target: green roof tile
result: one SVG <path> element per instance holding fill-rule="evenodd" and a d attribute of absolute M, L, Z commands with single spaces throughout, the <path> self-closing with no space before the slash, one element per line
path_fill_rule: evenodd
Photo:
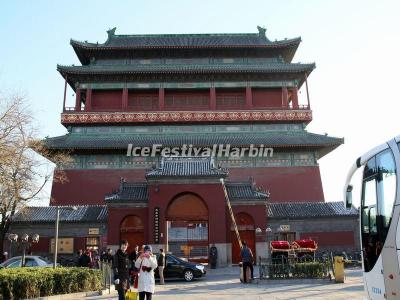
<path fill-rule="evenodd" d="M 211 147 L 215 144 L 229 144 L 233 147 L 255 145 L 263 144 L 267 147 L 311 147 L 320 149 L 321 156 L 331 151 L 343 143 L 343 139 L 305 132 L 300 131 L 298 132 L 285 132 L 236 133 L 212 133 L 190 135 L 186 134 L 119 134 L 114 135 L 108 134 L 84 134 L 72 133 L 61 136 L 45 139 L 45 143 L 49 149 L 77 149 L 85 150 L 94 149 L 114 150 L 118 149 L 122 150 L 126 150 L 129 144 L 139 147 L 150 147 L 154 144 L 161 144 L 167 147 L 173 147 L 191 144 L 198 147 Z"/>
<path fill-rule="evenodd" d="M 79 66 L 66 66 L 58 65 L 57 68 L 59 72 L 69 74 L 123 74 L 146 73 L 273 73 L 310 72 L 315 68 L 315 63 L 307 64 L 268 63 L 270 64 L 206 64 L 196 65 L 186 64 L 172 65 L 168 64 L 150 65 L 101 65 Z"/>

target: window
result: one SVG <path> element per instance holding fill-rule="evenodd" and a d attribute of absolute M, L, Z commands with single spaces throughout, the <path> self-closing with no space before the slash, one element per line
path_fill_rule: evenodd
<path fill-rule="evenodd" d="M 86 249 L 98 250 L 99 248 L 99 238 L 97 237 L 87 237 L 86 240 Z"/>
<path fill-rule="evenodd" d="M 291 243 L 296 240 L 296 232 L 287 232 L 283 233 L 276 233 L 274 237 L 274 240 L 279 241 L 289 241 L 287 242 Z"/>
<path fill-rule="evenodd" d="M 12 268 L 21 267 L 21 259 L 19 259 L 7 265 L 7 268 Z"/>
<path fill-rule="evenodd" d="M 391 221 L 394 202 L 396 194 L 396 171 L 394 158 L 390 148 L 381 152 L 369 160 L 364 169 L 363 176 L 361 211 L 362 247 L 364 260 L 364 266 L 365 272 L 369 272 L 374 266 L 378 259 L 385 242 Z"/>
<path fill-rule="evenodd" d="M 166 96 L 165 99 L 165 103 L 166 107 L 170 108 L 175 107 L 208 107 L 209 103 L 209 98 L 208 96 L 196 95 L 175 95 L 171 96 Z"/>
<path fill-rule="evenodd" d="M 178 262 L 176 260 L 169 256 L 167 256 L 166 259 L 166 263 L 169 264 L 177 264 Z"/>
<path fill-rule="evenodd" d="M 376 159 L 378 175 L 377 180 L 378 180 L 379 202 L 379 216 L 381 216 L 382 225 L 385 230 L 386 234 L 383 238 L 385 239 L 388 230 L 390 225 L 392 215 L 393 205 L 395 201 L 396 193 L 396 169 L 394 159 L 392 154 L 390 150 L 386 150 L 378 155 Z"/>
<path fill-rule="evenodd" d="M 216 103 L 217 107 L 241 107 L 245 105 L 245 96 L 243 95 L 224 95 L 222 96 L 217 96 L 216 99 Z"/>
<path fill-rule="evenodd" d="M 38 266 L 38 264 L 34 259 L 28 258 L 27 258 L 25 262 L 25 266 L 28 267 L 34 267 Z"/>
<path fill-rule="evenodd" d="M 376 250 L 377 239 L 376 212 L 377 203 L 376 182 L 376 176 L 375 157 L 373 157 L 368 162 L 364 168 L 362 189 L 361 212 L 362 245 L 362 248 L 364 260 L 364 266 L 365 272 L 369 272 L 372 269 L 376 262 L 378 257 Z"/>

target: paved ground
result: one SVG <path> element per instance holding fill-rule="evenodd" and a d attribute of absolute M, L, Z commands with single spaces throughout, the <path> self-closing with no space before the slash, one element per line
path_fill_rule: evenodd
<path fill-rule="evenodd" d="M 202 299 L 219 300 L 238 299 L 243 300 L 280 299 L 278 300 L 298 299 L 327 300 L 352 299 L 350 300 L 364 299 L 364 295 L 362 277 L 362 273 L 360 269 L 354 269 L 346 270 L 346 279 L 344 284 L 336 284 L 327 280 L 263 280 L 250 284 L 240 284 L 238 277 L 239 271 L 238 267 L 233 267 L 214 270 L 209 270 L 207 276 L 203 279 L 188 283 L 181 281 L 168 281 L 165 286 L 156 285 L 156 291 L 152 299 L 169 300 L 198 300 Z M 107 295 L 94 297 L 87 297 L 86 300 L 104 299 L 117 299 L 115 290 L 111 295 Z"/>

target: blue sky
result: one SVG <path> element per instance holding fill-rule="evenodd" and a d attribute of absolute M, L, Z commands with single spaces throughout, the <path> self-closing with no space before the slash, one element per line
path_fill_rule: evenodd
<path fill-rule="evenodd" d="M 80 64 L 69 44 L 70 39 L 105 42 L 107 29 L 117 26 L 117 34 L 257 32 L 257 25 L 266 26 L 267 36 L 272 40 L 301 36 L 303 40 L 293 62 L 316 62 L 317 67 L 309 78 L 310 97 L 314 120 L 307 128 L 310 132 L 322 133 L 345 138 L 345 145 L 320 160 L 321 171 L 326 201 L 341 201 L 342 185 L 349 167 L 355 158 L 370 148 L 400 133 L 397 119 L 400 97 L 399 79 L 400 27 L 398 23 L 399 1 L 232 1 L 189 1 L 44 1 L 1 1 L 0 7 L 0 91 L 4 94 L 18 92 L 24 94 L 29 100 L 35 116 L 40 125 L 40 136 L 52 136 L 64 134 L 66 130 L 60 123 L 64 82 L 56 70 L 56 64 Z M 73 100 L 71 89 L 67 100 L 72 104 Z"/>

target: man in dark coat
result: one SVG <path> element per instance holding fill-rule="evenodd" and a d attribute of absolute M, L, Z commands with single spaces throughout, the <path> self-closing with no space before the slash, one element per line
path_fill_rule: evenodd
<path fill-rule="evenodd" d="M 128 243 L 125 239 L 120 242 L 120 247 L 117 251 L 113 258 L 114 281 L 117 292 L 118 290 L 119 300 L 125 300 L 125 296 L 126 292 L 129 288 L 129 272 L 130 262 L 128 252 L 127 254 Z"/>
<path fill-rule="evenodd" d="M 129 258 L 132 262 L 134 264 L 136 260 L 139 256 L 139 247 L 137 244 L 135 248 L 131 253 L 129 256 Z"/>
<path fill-rule="evenodd" d="M 218 251 L 215 245 L 212 245 L 209 252 L 209 258 L 211 266 L 211 269 L 216 269 L 217 262 L 218 256 Z"/>
<path fill-rule="evenodd" d="M 164 270 L 166 259 L 164 251 L 164 249 L 160 249 L 159 251 L 160 251 L 157 261 L 159 274 L 160 282 L 161 285 L 163 285 L 165 284 L 164 277 Z"/>
<path fill-rule="evenodd" d="M 244 241 L 243 243 L 242 241 L 242 246 L 241 255 L 243 266 L 243 282 L 246 283 L 248 282 L 247 273 L 247 267 L 249 267 L 251 272 L 251 281 L 253 278 L 253 266 L 254 258 L 251 250 Z"/>
<path fill-rule="evenodd" d="M 79 258 L 78 261 L 78 265 L 81 267 L 89 267 L 91 263 L 91 259 L 88 253 L 88 251 L 87 251 L 83 253 L 82 253 Z"/>
<path fill-rule="evenodd" d="M 113 259 L 112 249 L 107 249 L 107 254 L 106 252 L 105 258 L 108 263 L 112 263 Z"/>

